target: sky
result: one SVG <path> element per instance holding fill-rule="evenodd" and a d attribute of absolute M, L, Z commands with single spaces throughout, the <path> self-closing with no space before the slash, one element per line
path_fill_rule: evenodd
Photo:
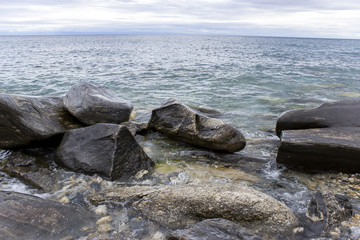
<path fill-rule="evenodd" d="M 0 35 L 45 34 L 114 33 L 159 33 L 192 34 L 227 35 L 256 36 L 310 37 L 323 38 L 343 38 L 360 39 L 360 0 L 354 0 L 167 0 L 163 1 L 159 0 L 0 0 Z"/>

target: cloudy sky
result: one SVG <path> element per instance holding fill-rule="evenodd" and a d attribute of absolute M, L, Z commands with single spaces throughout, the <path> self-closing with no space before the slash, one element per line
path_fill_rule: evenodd
<path fill-rule="evenodd" d="M 360 0 L 354 0 L 163 0 L 29 0 L 0 0 L 0 34 L 39 34 L 84 33 L 175 33 L 198 34 L 220 34 L 266 36 L 315 37 L 348 38 L 360 39 Z"/>

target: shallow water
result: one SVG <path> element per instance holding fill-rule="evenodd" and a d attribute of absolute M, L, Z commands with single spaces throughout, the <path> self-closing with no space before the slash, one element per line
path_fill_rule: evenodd
<path fill-rule="evenodd" d="M 63 96 L 73 84 L 84 81 L 104 86 L 122 98 L 132 101 L 136 115 L 135 120 L 147 121 L 153 108 L 158 106 L 169 97 L 177 98 L 187 105 L 197 108 L 240 129 L 247 139 L 247 146 L 240 154 L 265 160 L 261 163 L 249 164 L 234 164 L 211 158 L 189 157 L 188 151 L 197 151 L 193 147 L 157 136 L 137 139 L 146 152 L 157 164 L 155 171 L 149 179 L 130 183 L 140 185 L 236 182 L 254 187 L 283 201 L 296 213 L 303 213 L 312 193 L 317 189 L 347 194 L 358 204 L 357 176 L 334 174 L 313 174 L 292 171 L 274 164 L 279 141 L 274 132 L 276 120 L 282 112 L 294 109 L 316 107 L 325 102 L 339 100 L 352 99 L 360 96 L 360 40 L 302 39 L 286 38 L 167 35 L 99 35 L 95 36 L 0 36 L 0 93 L 42 96 Z M 2 173 L 0 189 L 28 193 L 63 202 L 79 203 L 87 205 L 101 217 L 109 214 L 90 203 L 81 203 L 81 198 L 94 191 L 89 185 L 89 181 L 98 183 L 103 190 L 123 183 L 112 183 L 95 176 L 91 177 L 79 174 L 61 183 L 63 188 L 49 194 L 28 187 Z M 111 208 L 111 227 L 118 232 L 124 231 L 134 238 L 141 238 L 145 229 L 161 238 L 163 231 L 144 221 L 137 221 L 137 216 L 132 216 L 124 206 Z M 355 179 L 354 188 L 347 187 L 351 178 Z M 1 150 L 0 158 L 4 159 L 9 153 Z"/>

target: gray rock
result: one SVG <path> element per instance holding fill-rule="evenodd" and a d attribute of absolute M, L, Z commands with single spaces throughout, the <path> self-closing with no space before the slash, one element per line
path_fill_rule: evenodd
<path fill-rule="evenodd" d="M 239 151 L 245 147 L 246 141 L 240 131 L 229 125 L 224 123 L 220 120 L 204 116 L 197 113 L 175 99 L 169 99 L 160 107 L 153 110 L 151 118 L 149 122 L 149 127 L 166 135 L 180 140 L 184 142 L 205 148 L 215 150 L 233 152 Z"/>
<path fill-rule="evenodd" d="M 119 187 L 111 191 L 107 191 L 104 193 L 98 193 L 94 196 L 89 196 L 89 200 L 97 205 L 102 202 L 121 201 L 132 202 L 134 207 L 149 219 L 163 226 L 174 230 L 182 228 L 190 227 L 203 220 L 213 218 L 221 218 L 236 222 L 248 229 L 256 231 L 258 230 L 272 232 L 270 233 L 285 231 L 297 224 L 297 219 L 289 208 L 284 204 L 265 194 L 243 185 L 237 184 L 226 183 L 224 184 L 210 184 L 188 185 L 162 186 L 149 186 Z"/>
<path fill-rule="evenodd" d="M 348 200 L 345 196 L 341 195 L 334 195 L 328 192 L 326 193 L 322 193 L 318 191 L 313 196 L 308 204 L 306 212 L 303 216 L 300 216 L 300 224 L 305 230 L 296 235 L 296 239 L 307 239 L 319 237 L 327 237 L 326 235 L 330 232 L 332 228 L 339 226 L 341 222 L 346 220 L 351 217 L 352 212 L 351 207 Z"/>
<path fill-rule="evenodd" d="M 58 97 L 34 97 L 0 94 L 0 149 L 12 149 L 26 146 L 27 145 L 34 144 L 41 142 L 41 145 L 48 145 L 52 143 L 54 138 L 62 134 L 67 130 L 82 127 L 82 124 L 71 115 L 65 108 L 63 104 L 63 99 Z"/>
<path fill-rule="evenodd" d="M 95 86 L 88 83 L 80 83 L 70 88 L 64 99 L 64 105 L 69 111 L 73 115 L 82 122 L 88 125 L 92 125 L 98 123 L 119 123 L 128 121 L 133 108 L 132 104 L 130 102 L 120 98 L 116 96 L 108 90 L 100 86 Z"/>
<path fill-rule="evenodd" d="M 54 172 L 50 170 L 48 165 L 46 161 L 42 157 L 31 155 L 26 154 L 20 151 L 14 152 L 7 158 L 0 163 L 1 171 L 5 172 L 11 176 L 17 178 L 26 184 L 46 192 L 51 192 L 59 190 L 59 186 L 58 182 L 64 180 L 58 172 Z"/>
<path fill-rule="evenodd" d="M 0 233 L 1 239 L 15 239 L 13 240 L 34 239 L 44 240 L 51 239 L 59 239 L 66 236 L 78 237 L 82 235 L 80 229 L 91 222 L 92 218 L 88 211 L 74 205 L 67 205 L 24 194 L 0 191 Z"/>
<path fill-rule="evenodd" d="M 131 121 L 129 122 L 120 123 L 122 124 L 120 125 L 126 126 L 129 130 L 133 136 L 138 135 L 138 134 L 143 135 L 147 133 L 148 131 L 148 123 L 133 122 Z"/>
<path fill-rule="evenodd" d="M 359 159 L 360 151 L 360 128 L 324 128 L 320 129 L 294 130 L 282 131 L 281 143 L 278 151 L 277 160 L 278 163 L 283 163 L 290 166 L 301 166 L 307 169 L 316 170 L 331 170 L 351 172 L 360 172 L 360 163 Z"/>
<path fill-rule="evenodd" d="M 336 102 L 326 103 L 315 109 L 305 110 L 296 110 L 287 112 L 282 115 L 278 120 L 276 126 L 276 134 L 280 137 L 282 130 L 291 130 L 304 129 L 317 128 L 340 127 L 360 127 L 360 121 L 357 119 L 360 119 L 360 100 L 347 100 L 345 101 L 340 101 Z"/>
<path fill-rule="evenodd" d="M 181 230 L 177 230 L 170 233 L 167 237 L 168 240 L 204 240 L 202 239 L 211 240 L 220 240 L 218 239 L 225 240 L 265 240 L 265 239 L 250 232 L 243 228 L 237 224 L 228 220 L 218 218 L 214 219 L 210 219 L 202 221 L 194 226 L 188 229 Z"/>
<path fill-rule="evenodd" d="M 134 175 L 141 170 L 147 170 L 154 166 L 154 162 L 148 157 L 125 126 L 105 123 L 99 123 L 89 127 L 68 131 L 65 135 L 60 145 L 57 150 L 55 161 L 60 165 L 75 171 L 90 173 L 98 173 L 104 175 L 112 180 L 119 179 L 125 180 Z"/>

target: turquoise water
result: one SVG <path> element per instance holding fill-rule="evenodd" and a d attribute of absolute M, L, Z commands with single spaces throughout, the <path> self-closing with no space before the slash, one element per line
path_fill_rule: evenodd
<path fill-rule="evenodd" d="M 273 131 L 277 117 L 283 112 L 291 109 L 315 107 L 324 102 L 360 97 L 360 40 L 304 39 L 290 38 L 208 36 L 167 35 L 97 35 L 93 36 L 0 36 L 0 92 L 14 94 L 63 96 L 71 86 L 83 80 L 98 85 L 103 85 L 125 99 L 132 101 L 138 114 L 138 119 L 145 120 L 152 108 L 159 106 L 166 98 L 175 97 L 189 105 L 215 109 L 221 112 L 220 118 L 242 130 L 245 136 L 251 141 L 252 139 L 274 137 Z"/>

